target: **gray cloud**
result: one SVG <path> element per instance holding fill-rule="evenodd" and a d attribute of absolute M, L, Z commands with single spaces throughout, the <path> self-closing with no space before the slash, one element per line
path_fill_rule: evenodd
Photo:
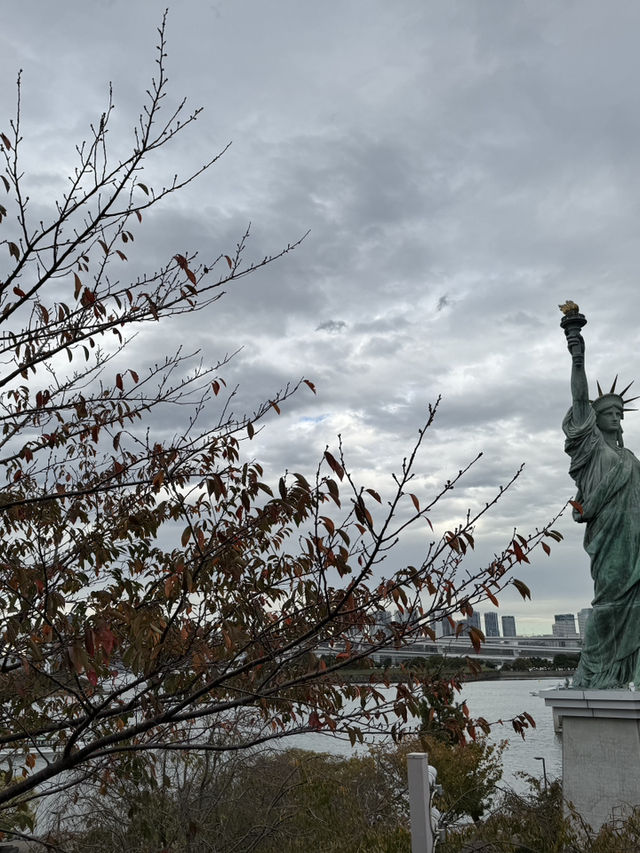
<path fill-rule="evenodd" d="M 284 0 L 266 6 L 257 0 L 176 1 L 169 15 L 169 73 L 172 97 L 207 107 L 190 134 L 145 170 L 145 180 L 154 185 L 197 166 L 232 139 L 233 145 L 211 172 L 138 226 L 123 276 L 157 265 L 177 251 L 198 249 L 203 262 L 232 249 L 251 221 L 247 258 L 260 259 L 311 231 L 296 252 L 235 285 L 205 313 L 164 327 L 147 326 L 131 347 L 138 366 L 183 343 L 209 363 L 240 350 L 223 372 L 230 387 L 240 386 L 233 406 L 242 413 L 301 375 L 315 381 L 319 395 L 299 393 L 246 449 L 262 457 L 275 478 L 285 467 L 312 470 L 326 445 L 341 431 L 352 464 L 374 483 L 385 482 L 412 442 L 430 401 L 444 397 L 420 462 L 416 485 L 427 494 L 482 449 L 483 457 L 433 520 L 444 525 L 469 504 L 482 503 L 524 461 L 522 478 L 479 528 L 477 561 L 497 548 L 514 526 L 541 526 L 572 493 L 559 423 L 569 403 L 569 364 L 556 305 L 572 297 L 586 313 L 589 376 L 608 383 L 617 371 L 625 385 L 638 371 L 630 354 L 638 350 L 640 167 L 640 91 L 631 83 L 640 71 L 636 40 L 640 8 L 627 2 L 606 6 L 593 0 L 578 4 L 437 2 L 304 4 Z M 73 146 L 102 111 L 110 78 L 117 100 L 112 138 L 127 141 L 153 70 L 155 34 L 165 3 L 42 3 L 24 0 L 3 23 L 0 65 L 7 83 L 24 67 L 23 126 L 34 216 L 42 216 L 72 168 Z M 554 612 L 575 611 L 589 602 L 590 584 L 580 529 L 567 518 L 558 523 L 568 540 L 522 572 L 534 595 L 533 606 L 507 597 L 506 605 L 533 628 L 549 626 Z M 625 418 L 625 444 L 640 451 L 640 416 Z M 410 540 L 398 558 L 415 559 L 425 544 L 425 533 Z M 8 84 L 0 93 L 4 129 L 16 99 Z M 178 412 L 167 414 L 158 429 L 178 428 Z"/>
<path fill-rule="evenodd" d="M 341 332 L 346 329 L 347 325 L 344 321 L 338 320 L 329 320 L 322 323 L 316 327 L 316 331 L 326 331 L 332 333 L 337 333 Z"/>

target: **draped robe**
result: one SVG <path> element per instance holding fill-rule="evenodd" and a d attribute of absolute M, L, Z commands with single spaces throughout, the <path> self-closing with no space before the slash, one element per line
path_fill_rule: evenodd
<path fill-rule="evenodd" d="M 575 423 L 573 410 L 569 410 L 563 422 L 563 429 L 566 437 L 565 450 L 571 457 L 570 474 L 578 486 L 577 500 L 582 506 L 582 514 L 574 510 L 574 519 L 585 524 L 584 547 L 590 558 L 594 589 L 593 610 L 588 619 L 580 661 L 572 686 L 582 688 L 607 688 L 626 687 L 629 682 L 640 683 L 640 462 L 628 449 L 610 447 L 597 425 L 595 413 L 591 407 L 583 423 Z"/>

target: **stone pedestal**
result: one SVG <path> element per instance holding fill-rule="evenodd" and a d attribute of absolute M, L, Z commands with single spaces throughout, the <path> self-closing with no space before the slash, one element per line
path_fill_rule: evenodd
<path fill-rule="evenodd" d="M 562 689 L 544 693 L 545 703 L 553 709 L 555 731 L 562 731 L 563 794 L 565 801 L 572 803 L 576 810 L 594 830 L 598 830 L 603 823 L 626 817 L 633 807 L 640 805 L 640 694 L 629 690 L 594 690 Z"/>

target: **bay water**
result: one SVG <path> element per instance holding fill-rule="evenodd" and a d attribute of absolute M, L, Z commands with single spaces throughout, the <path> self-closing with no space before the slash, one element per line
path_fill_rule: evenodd
<path fill-rule="evenodd" d="M 484 717 L 491 725 L 490 742 L 508 741 L 502 756 L 503 766 L 503 778 L 500 787 L 509 788 L 521 794 L 527 793 L 529 786 L 520 774 L 542 778 L 545 769 L 549 781 L 562 776 L 562 743 L 553 726 L 552 710 L 544 705 L 544 692 L 565 685 L 557 677 L 552 678 L 479 681 L 466 683 L 456 701 L 465 701 L 472 717 Z M 286 739 L 286 745 L 347 756 L 363 750 L 362 746 L 352 748 L 347 740 L 326 734 L 316 733 Z M 537 725 L 526 729 L 524 739 L 514 731 L 509 720 L 525 711 L 531 715 Z M 393 687 L 380 689 L 392 696 L 396 693 Z"/>

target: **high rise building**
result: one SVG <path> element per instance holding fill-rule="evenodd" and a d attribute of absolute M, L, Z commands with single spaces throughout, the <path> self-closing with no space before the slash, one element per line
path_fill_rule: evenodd
<path fill-rule="evenodd" d="M 577 616 L 578 620 L 578 628 L 580 637 L 584 638 L 585 636 L 586 627 L 589 617 L 592 612 L 592 608 L 584 608 L 579 611 Z"/>
<path fill-rule="evenodd" d="M 552 632 L 554 637 L 575 637 L 577 634 L 574 614 L 556 614 L 554 618 L 554 623 L 552 627 Z"/>
<path fill-rule="evenodd" d="M 392 619 L 391 613 L 383 609 L 379 609 L 375 614 L 375 627 L 376 631 L 382 631 L 386 636 L 390 636 L 392 632 L 390 626 Z"/>
<path fill-rule="evenodd" d="M 514 616 L 501 616 L 502 627 L 502 631 L 503 637 L 516 637 L 516 625 Z"/>
<path fill-rule="evenodd" d="M 492 637 L 500 637 L 498 614 L 494 612 L 486 612 L 484 615 L 485 631 L 485 635 L 487 638 Z"/>
<path fill-rule="evenodd" d="M 454 630 L 451 625 L 448 618 L 444 617 L 440 623 L 442 632 L 441 636 L 445 637 L 452 636 L 454 632 Z"/>
<path fill-rule="evenodd" d="M 466 626 L 474 627 L 481 630 L 481 617 L 480 612 L 474 611 L 471 616 L 466 617 L 464 621 Z"/>

